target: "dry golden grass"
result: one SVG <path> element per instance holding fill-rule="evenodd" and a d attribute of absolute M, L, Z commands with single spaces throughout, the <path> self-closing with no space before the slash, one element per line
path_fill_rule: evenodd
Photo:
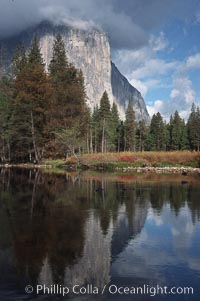
<path fill-rule="evenodd" d="M 103 164 L 111 163 L 118 164 L 126 164 L 142 166 L 154 166 L 162 164 L 167 166 L 170 165 L 178 166 L 176 165 L 187 166 L 200 167 L 200 152 L 181 151 L 167 152 L 158 152 L 131 152 L 109 153 L 104 153 L 86 154 L 79 156 L 82 163 L 86 165 Z M 67 162 L 74 162 L 74 158 L 68 158 Z"/>

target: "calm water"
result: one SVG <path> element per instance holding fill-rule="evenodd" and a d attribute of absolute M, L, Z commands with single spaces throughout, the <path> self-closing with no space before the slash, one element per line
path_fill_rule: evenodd
<path fill-rule="evenodd" d="M 2 170 L 0 174 L 0 301 L 15 300 L 116 300 L 198 300 L 200 295 L 200 178 L 169 175 L 117 175 L 92 173 L 75 174 L 45 174 L 40 171 L 18 170 Z M 113 295 L 107 290 L 111 284 L 118 287 L 157 286 L 180 287 L 191 286 L 194 290 L 194 295 L 143 295 L 119 294 Z M 54 284 L 68 287 L 71 293 L 74 286 L 87 287 L 87 283 L 97 288 L 101 293 L 105 286 L 104 294 L 95 295 L 88 291 L 89 295 L 69 294 L 64 298 L 59 295 L 36 295 L 35 291 L 38 284 L 50 287 Z M 35 290 L 32 294 L 25 293 L 25 285 L 32 285 Z"/>

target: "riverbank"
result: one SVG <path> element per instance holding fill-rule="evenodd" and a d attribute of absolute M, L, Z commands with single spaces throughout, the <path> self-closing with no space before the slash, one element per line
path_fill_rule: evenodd
<path fill-rule="evenodd" d="M 152 173 L 169 173 L 190 174 L 194 173 L 196 174 L 200 174 L 200 152 L 179 151 L 175 152 L 138 152 L 108 153 L 104 154 L 102 153 L 78 155 L 79 163 L 74 157 L 70 157 L 65 160 L 46 160 L 38 164 L 8 164 L 0 165 L 1 168 L 31 168 L 46 169 L 54 171 L 65 170 L 87 170 L 110 171 L 135 172 L 140 173 L 144 172 L 145 173 L 149 172 Z"/>
<path fill-rule="evenodd" d="M 173 173 L 185 175 L 195 174 L 199 174 L 200 176 L 200 168 L 184 167 L 129 167 L 125 168 L 116 168 L 116 170 L 121 170 L 124 172 L 131 172 L 131 171 L 139 173 L 155 173 L 159 174 L 164 173 Z"/>
<path fill-rule="evenodd" d="M 165 173 L 170 173 L 186 175 L 195 174 L 199 174 L 200 176 L 200 168 L 184 167 L 135 167 L 131 166 L 125 167 L 115 167 L 111 168 L 110 164 L 109 167 L 105 165 L 106 166 L 96 167 L 92 166 L 87 168 L 84 166 L 84 170 L 88 169 L 89 170 L 104 171 L 108 171 L 112 172 L 117 171 L 125 173 L 154 173 L 158 174 Z M 63 172 L 69 170 L 76 170 L 78 169 L 74 166 L 64 165 L 63 166 L 55 167 L 54 164 L 50 165 L 42 164 L 8 164 L 2 165 L 1 163 L 0 168 L 11 168 L 32 169 L 38 169 L 49 170 L 55 172 Z M 80 165 L 78 170 L 83 170 Z"/>
<path fill-rule="evenodd" d="M 121 170 L 124 172 L 136 171 L 137 172 L 178 173 L 199 173 L 200 167 L 200 152 L 178 151 L 172 152 L 132 152 L 110 153 L 104 153 L 86 154 L 79 156 L 79 164 L 83 169 L 100 170 L 106 170 L 110 171 Z M 73 157 L 66 159 L 65 166 L 73 168 L 74 163 L 76 165 L 77 163 Z"/>
<path fill-rule="evenodd" d="M 51 169 L 53 168 L 53 164 L 33 164 L 25 163 L 22 163 L 18 164 L 0 164 L 0 168 L 21 168 L 34 169 L 32 168 L 41 169 Z"/>

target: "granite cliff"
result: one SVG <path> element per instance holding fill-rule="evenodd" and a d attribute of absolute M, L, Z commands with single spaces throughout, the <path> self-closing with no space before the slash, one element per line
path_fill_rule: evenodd
<path fill-rule="evenodd" d="M 126 78 L 122 75 L 113 62 L 111 62 L 111 83 L 113 96 L 113 100 L 118 104 L 119 111 L 121 112 L 121 116 L 124 116 L 124 112 L 125 112 L 129 102 L 129 100 L 132 101 L 133 105 L 134 105 L 135 115 L 137 120 L 145 120 L 146 123 L 149 123 L 150 118 L 143 98 L 140 92 L 130 84 Z"/>
<path fill-rule="evenodd" d="M 139 91 L 137 91 L 119 71 L 115 65 L 111 61 L 109 40 L 105 33 L 97 29 L 83 30 L 61 26 L 54 26 L 46 22 L 44 22 L 37 27 L 28 30 L 15 37 L 4 42 L 7 46 L 8 49 L 14 49 L 16 45 L 19 41 L 23 41 L 28 50 L 32 39 L 35 34 L 39 37 L 41 50 L 47 68 L 52 56 L 52 49 L 55 36 L 60 32 L 64 41 L 68 60 L 73 63 L 78 68 L 82 69 L 84 76 L 87 95 L 88 99 L 87 100 L 89 106 L 92 110 L 97 105 L 99 105 L 101 96 L 105 90 L 107 91 L 111 104 L 115 101 L 119 109 L 120 116 L 123 120 L 125 116 L 125 111 L 130 99 L 133 103 L 137 120 L 144 119 L 148 124 L 149 120 L 149 117 L 144 100 Z"/>

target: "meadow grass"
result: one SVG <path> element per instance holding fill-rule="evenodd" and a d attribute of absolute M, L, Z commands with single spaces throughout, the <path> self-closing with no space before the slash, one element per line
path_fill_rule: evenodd
<path fill-rule="evenodd" d="M 165 152 L 151 151 L 153 152 L 131 152 L 109 153 L 101 153 L 87 154 L 79 155 L 80 163 L 86 166 L 103 167 L 123 167 L 146 167 L 150 166 L 157 167 L 163 167 L 174 166 L 179 167 L 186 166 L 200 168 L 200 152 L 181 151 Z M 75 163 L 75 160 L 72 156 L 65 161 L 66 164 L 71 164 Z"/>

